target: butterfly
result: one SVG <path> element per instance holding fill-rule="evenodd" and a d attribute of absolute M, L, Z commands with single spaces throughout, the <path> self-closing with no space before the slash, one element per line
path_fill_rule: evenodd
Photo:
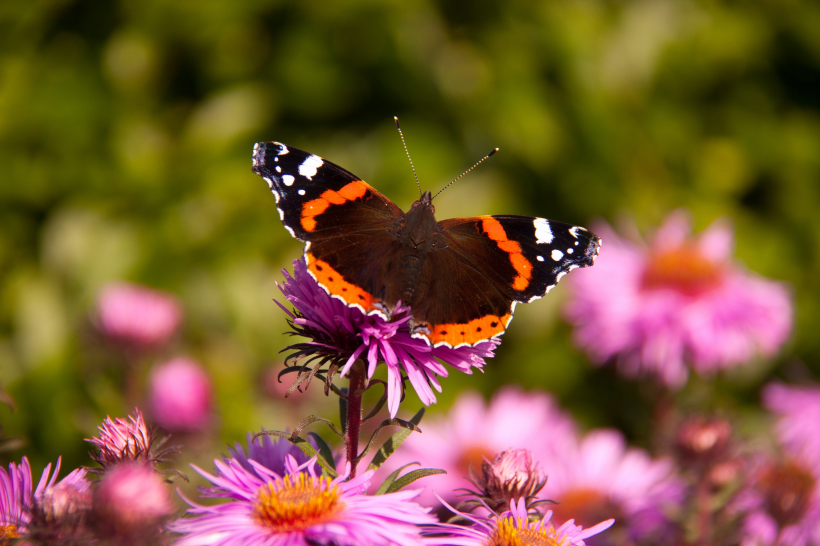
<path fill-rule="evenodd" d="M 309 273 L 329 295 L 367 314 L 376 314 L 388 321 L 399 302 L 411 308 L 410 335 L 434 346 L 474 346 L 506 332 L 517 303 L 533 301 L 545 295 L 569 270 L 592 265 L 601 243 L 598 237 L 584 228 L 541 218 L 510 215 L 479 216 L 436 221 L 431 192 L 425 191 L 406 213 L 380 192 L 350 172 L 318 156 L 278 142 L 255 143 L 252 171 L 265 179 L 275 197 L 280 217 L 292 237 L 305 242 L 304 257 Z"/>

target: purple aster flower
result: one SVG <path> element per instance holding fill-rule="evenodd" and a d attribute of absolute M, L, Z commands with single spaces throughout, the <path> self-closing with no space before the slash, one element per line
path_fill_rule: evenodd
<path fill-rule="evenodd" d="M 517 388 L 505 387 L 497 392 L 488 405 L 480 394 L 468 390 L 460 394 L 446 416 L 434 417 L 425 420 L 422 434 L 412 434 L 379 470 L 379 476 L 383 478 L 400 467 L 416 461 L 423 467 L 434 467 L 446 470 L 447 474 L 426 477 L 423 483 L 427 488 L 420 498 L 421 504 L 432 507 L 440 506 L 437 496 L 451 503 L 459 502 L 459 489 L 471 489 L 475 486 L 469 480 L 470 470 L 479 471 L 485 461 L 492 461 L 502 452 L 512 449 L 525 449 L 533 453 L 534 463 L 541 463 L 541 469 L 546 470 L 542 464 L 566 438 L 575 438 L 575 425 L 547 393 L 535 391 L 526 393 Z"/>
<path fill-rule="evenodd" d="M 775 426 L 775 430 L 782 446 L 791 457 L 803 461 L 812 468 L 815 475 L 820 476 L 820 386 L 789 386 L 781 384 L 770 384 L 763 390 L 763 403 L 766 408 L 780 417 Z"/>
<path fill-rule="evenodd" d="M 614 532 L 628 534 L 632 540 L 661 539 L 674 529 L 666 514 L 682 503 L 684 496 L 684 484 L 675 476 L 673 463 L 668 459 L 654 460 L 643 450 L 627 447 L 623 435 L 616 430 L 592 430 L 582 438 L 552 435 L 551 439 L 557 448 L 552 455 L 542 456 L 540 462 L 549 479 L 539 496 L 560 502 L 552 507 L 555 521 L 562 523 L 572 518 L 583 525 L 590 525 L 605 518 L 614 517 L 620 522 Z"/>
<path fill-rule="evenodd" d="M 585 546 L 585 540 L 606 530 L 615 522 L 611 518 L 586 529 L 570 520 L 556 528 L 552 521 L 552 511 L 548 511 L 542 519 L 531 521 L 524 500 L 510 502 L 510 510 L 498 516 L 481 517 L 466 513 L 459 512 L 451 508 L 456 514 L 472 522 L 471 526 L 448 524 L 439 524 L 425 528 L 429 536 L 424 541 L 431 546 L 524 546 L 528 545 L 549 546 Z"/>
<path fill-rule="evenodd" d="M 385 362 L 387 369 L 387 403 L 391 418 L 396 415 L 402 395 L 403 386 L 402 373 L 406 375 L 422 402 L 427 405 L 437 402 L 433 389 L 442 392 L 436 376 L 448 376 L 448 371 L 442 362 L 468 374 L 472 373 L 472 368 L 481 369 L 500 341 L 495 338 L 472 347 L 431 347 L 425 341 L 411 337 L 408 324 L 411 318 L 409 308 L 398 304 L 389 322 L 378 315 L 365 315 L 361 310 L 348 306 L 327 294 L 309 274 L 302 260 L 295 260 L 293 277 L 283 270 L 286 281 L 280 285 L 281 291 L 296 310 L 296 316 L 282 306 L 290 316 L 297 335 L 309 337 L 312 341 L 292 346 L 297 352 L 288 358 L 308 358 L 330 363 L 332 369 L 327 376 L 329 381 L 337 368 L 341 368 L 341 376 L 346 375 L 356 360 L 361 357 L 367 361 L 367 377 L 372 378 L 379 362 Z"/>
<path fill-rule="evenodd" d="M 230 458 L 239 464 L 249 473 L 256 474 L 255 466 L 251 464 L 251 460 L 270 471 L 280 475 L 285 475 L 285 462 L 287 457 L 291 456 L 299 466 L 312 459 L 299 448 L 299 447 L 283 438 L 272 439 L 271 436 L 260 436 L 254 439 L 252 433 L 247 433 L 247 456 L 242 445 L 238 442 L 234 444 L 234 448 L 228 448 Z M 307 441 L 312 447 L 318 448 L 315 442 L 311 436 Z M 313 470 L 319 473 L 320 469 L 317 465 Z M 265 479 L 264 475 L 256 475 L 261 479 Z M 226 463 L 230 459 L 226 458 Z"/>
<path fill-rule="evenodd" d="M 196 467 L 196 471 L 212 483 L 230 501 L 217 505 L 205 506 L 186 500 L 190 506 L 187 513 L 192 517 L 180 519 L 171 524 L 170 529 L 183 536 L 174 543 L 178 546 L 197 546 L 205 544 L 216 546 L 241 545 L 252 546 L 307 546 L 311 545 L 358 546 L 364 544 L 376 546 L 423 546 L 419 525 L 432 524 L 435 520 L 413 500 L 419 491 L 406 491 L 376 496 L 365 495 L 372 471 L 347 481 L 349 470 L 335 479 L 317 475 L 314 470 L 314 459 L 299 465 L 293 457 L 287 456 L 284 474 L 275 473 L 250 459 L 255 472 L 249 472 L 237 460 L 215 461 L 218 475 L 212 475 Z"/>
<path fill-rule="evenodd" d="M 782 284 L 762 278 L 732 262 L 733 234 L 725 223 L 718 221 L 698 236 L 692 238 L 690 222 L 684 211 L 671 213 L 646 247 L 619 237 L 606 224 L 595 228 L 607 241 L 594 268 L 578 272 L 570 281 L 571 296 L 565 309 L 567 317 L 575 326 L 574 338 L 599 365 L 616 358 L 621 371 L 632 376 L 645 373 L 655 374 L 669 387 L 678 387 L 685 383 L 688 373 L 687 365 L 700 373 L 710 373 L 749 362 L 756 354 L 768 356 L 776 352 L 790 333 L 792 312 L 789 292 Z"/>

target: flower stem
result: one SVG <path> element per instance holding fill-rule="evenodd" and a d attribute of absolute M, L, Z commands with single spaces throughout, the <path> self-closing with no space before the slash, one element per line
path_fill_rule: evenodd
<path fill-rule="evenodd" d="M 351 368 L 348 376 L 349 382 L 347 397 L 347 405 L 345 429 L 346 433 L 346 460 L 350 463 L 351 467 L 349 478 L 356 478 L 356 472 L 358 453 L 358 447 L 362 421 L 362 399 L 364 391 L 365 369 L 363 362 L 357 361 Z"/>

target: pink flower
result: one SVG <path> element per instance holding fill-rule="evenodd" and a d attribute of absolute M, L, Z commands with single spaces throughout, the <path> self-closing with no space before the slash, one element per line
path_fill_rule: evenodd
<path fill-rule="evenodd" d="M 97 310 L 100 330 L 107 336 L 114 340 L 132 347 L 141 348 L 155 347 L 166 343 L 175 333 L 181 321 L 182 313 L 180 306 L 175 298 L 166 293 L 149 289 L 139 285 L 126 283 L 114 283 L 104 287 L 98 299 Z"/>
<path fill-rule="evenodd" d="M 574 546 L 585 546 L 585 540 L 602 532 L 612 526 L 615 520 L 609 519 L 601 522 L 585 530 L 583 526 L 577 525 L 571 519 L 556 528 L 552 521 L 552 511 L 548 511 L 543 518 L 531 521 L 524 500 L 510 502 L 510 510 L 499 516 L 482 517 L 456 511 L 453 511 L 463 518 L 472 521 L 473 525 L 467 526 L 448 524 L 439 524 L 427 527 L 430 536 L 424 541 L 431 546 L 498 546 L 505 545 Z"/>
<path fill-rule="evenodd" d="M 364 493 L 372 476 L 372 470 L 349 480 L 349 464 L 346 472 L 335 479 L 315 475 L 313 458 L 300 466 L 293 457 L 287 456 L 284 474 L 276 473 L 251 460 L 254 471 L 250 473 L 236 460 L 216 461 L 217 475 L 212 475 L 196 467 L 196 471 L 212 483 L 221 494 L 207 496 L 220 496 L 231 500 L 220 504 L 204 506 L 189 501 L 188 518 L 179 519 L 170 526 L 171 531 L 184 535 L 174 543 L 178 546 L 198 546 L 206 544 L 214 546 L 242 545 L 253 546 L 303 546 L 316 545 L 357 546 L 361 545 L 384 546 L 423 546 L 419 525 L 432 524 L 435 520 L 413 501 L 419 491 L 403 491 L 370 497 Z"/>
<path fill-rule="evenodd" d="M 493 461 L 499 453 L 512 449 L 527 449 L 544 471 L 543 457 L 552 453 L 565 438 L 573 438 L 575 429 L 572 420 L 561 411 L 549 395 L 541 392 L 525 393 L 515 388 L 507 387 L 497 392 L 488 406 L 479 393 L 465 392 L 459 395 L 447 415 L 438 419 L 425 419 L 421 424 L 422 433 L 413 433 L 379 470 L 382 478 L 405 464 L 418 461 L 422 466 L 445 469 L 448 474 L 426 477 L 421 483 L 428 488 L 419 499 L 424 506 L 439 506 L 436 495 L 449 502 L 457 502 L 460 488 L 473 489 L 473 484 L 468 479 L 470 466 L 477 472 L 481 470 L 483 461 Z"/>
<path fill-rule="evenodd" d="M 541 458 L 542 467 L 548 475 L 547 483 L 539 497 L 555 500 L 561 503 L 550 507 L 555 512 L 553 519 L 560 524 L 573 519 L 583 525 L 590 525 L 601 519 L 613 517 L 619 522 L 615 532 L 626 532 L 632 541 L 652 539 L 653 543 L 663 543 L 673 529 L 667 514 L 682 503 L 684 496 L 684 485 L 674 474 L 674 466 L 670 460 L 653 460 L 644 450 L 627 448 L 623 435 L 619 431 L 599 429 L 590 432 L 581 438 L 552 435 L 551 441 L 556 445 L 552 455 Z"/>
<path fill-rule="evenodd" d="M 87 494 L 89 485 L 85 478 L 85 471 L 81 469 L 75 470 L 60 482 L 55 485 L 60 466 L 60 459 L 56 464 L 54 473 L 49 480 L 51 464 L 46 465 L 36 488 L 32 492 L 32 475 L 28 459 L 24 456 L 20 465 L 10 463 L 8 471 L 0 467 L 0 545 L 11 539 L 36 535 L 44 529 L 31 529 L 33 514 L 36 518 L 35 524 L 42 524 L 43 509 L 51 509 L 54 519 L 66 517 L 70 506 L 60 503 L 71 499 L 61 493 L 71 490 L 78 495 Z M 70 495 L 76 501 L 76 495 Z"/>
<path fill-rule="evenodd" d="M 366 315 L 359 309 L 350 307 L 328 295 L 308 273 L 303 260 L 295 260 L 293 277 L 283 270 L 286 280 L 279 288 L 296 310 L 297 316 L 280 305 L 291 318 L 296 335 L 308 337 L 310 341 L 292 346 L 297 356 L 312 360 L 317 359 L 319 367 L 326 363 L 341 368 L 341 376 L 345 376 L 357 359 L 361 358 L 367 362 L 367 378 L 372 377 L 381 361 L 387 366 L 387 380 L 388 408 L 392 418 L 397 414 L 403 390 L 402 373 L 406 375 L 422 402 L 426 405 L 437 402 L 433 389 L 442 392 L 436 376 L 448 376 L 448 371 L 442 362 L 470 375 L 473 368 L 481 369 L 500 341 L 495 339 L 470 347 L 451 348 L 447 347 L 433 347 L 410 335 L 408 323 L 411 317 L 408 307 L 398 305 L 390 322 L 376 315 Z"/>
<path fill-rule="evenodd" d="M 211 420 L 212 390 L 210 378 L 204 369 L 196 362 L 188 358 L 176 358 L 154 368 L 149 377 L 149 395 L 151 414 L 156 422 L 166 430 L 176 432 L 203 429 Z"/>
<path fill-rule="evenodd" d="M 161 477 L 148 466 L 135 463 L 119 465 L 108 470 L 94 492 L 94 507 L 96 527 L 98 534 L 120 545 L 155 544 L 161 529 L 161 522 L 174 511 L 168 486 Z"/>
<path fill-rule="evenodd" d="M 820 477 L 820 386 L 789 386 L 775 383 L 767 386 L 763 392 L 763 404 L 769 410 L 779 416 L 775 429 L 780 443 L 791 457 L 803 461 L 812 468 L 815 475 Z"/>
<path fill-rule="evenodd" d="M 789 292 L 782 284 L 765 279 L 746 270 L 731 261 L 733 238 L 731 230 L 722 222 L 716 222 L 697 237 L 692 237 L 688 216 L 682 210 L 671 214 L 656 232 L 648 248 L 620 237 L 604 224 L 596 229 L 607 242 L 594 268 L 578 272 L 570 281 L 571 297 L 566 307 L 566 315 L 575 326 L 574 338 L 599 365 L 616 358 L 621 371 L 628 375 L 655 374 L 669 387 L 679 387 L 687 380 L 688 366 L 700 373 L 709 373 L 746 363 L 757 354 L 769 356 L 776 352 L 790 333 L 792 312 Z"/>
<path fill-rule="evenodd" d="M 93 460 L 105 468 L 124 462 L 129 462 L 133 461 L 142 462 L 154 467 L 159 463 L 168 461 L 164 458 L 170 454 L 179 452 L 177 447 L 162 447 L 168 438 L 156 439 L 153 428 L 148 428 L 139 409 L 135 408 L 133 415 L 129 416 L 129 421 L 121 418 L 112 419 L 108 416 L 99 427 L 99 437 L 84 440 L 93 444 L 98 448 L 97 453 L 88 453 Z"/>

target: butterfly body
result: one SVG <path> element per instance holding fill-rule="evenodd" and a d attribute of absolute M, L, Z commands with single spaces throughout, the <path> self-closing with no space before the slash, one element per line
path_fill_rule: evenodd
<path fill-rule="evenodd" d="M 399 302 L 411 308 L 410 330 L 413 336 L 436 346 L 472 346 L 503 333 L 512 318 L 515 305 L 542 297 L 570 269 L 592 265 L 601 240 L 583 228 L 539 218 L 520 216 L 484 216 L 436 221 L 431 193 L 425 191 L 407 213 L 355 175 L 315 155 L 275 142 L 266 142 L 254 146 L 253 170 L 267 181 L 275 197 L 280 216 L 290 234 L 306 243 L 304 255 L 309 272 L 329 295 L 368 314 L 377 314 L 389 320 Z"/>

